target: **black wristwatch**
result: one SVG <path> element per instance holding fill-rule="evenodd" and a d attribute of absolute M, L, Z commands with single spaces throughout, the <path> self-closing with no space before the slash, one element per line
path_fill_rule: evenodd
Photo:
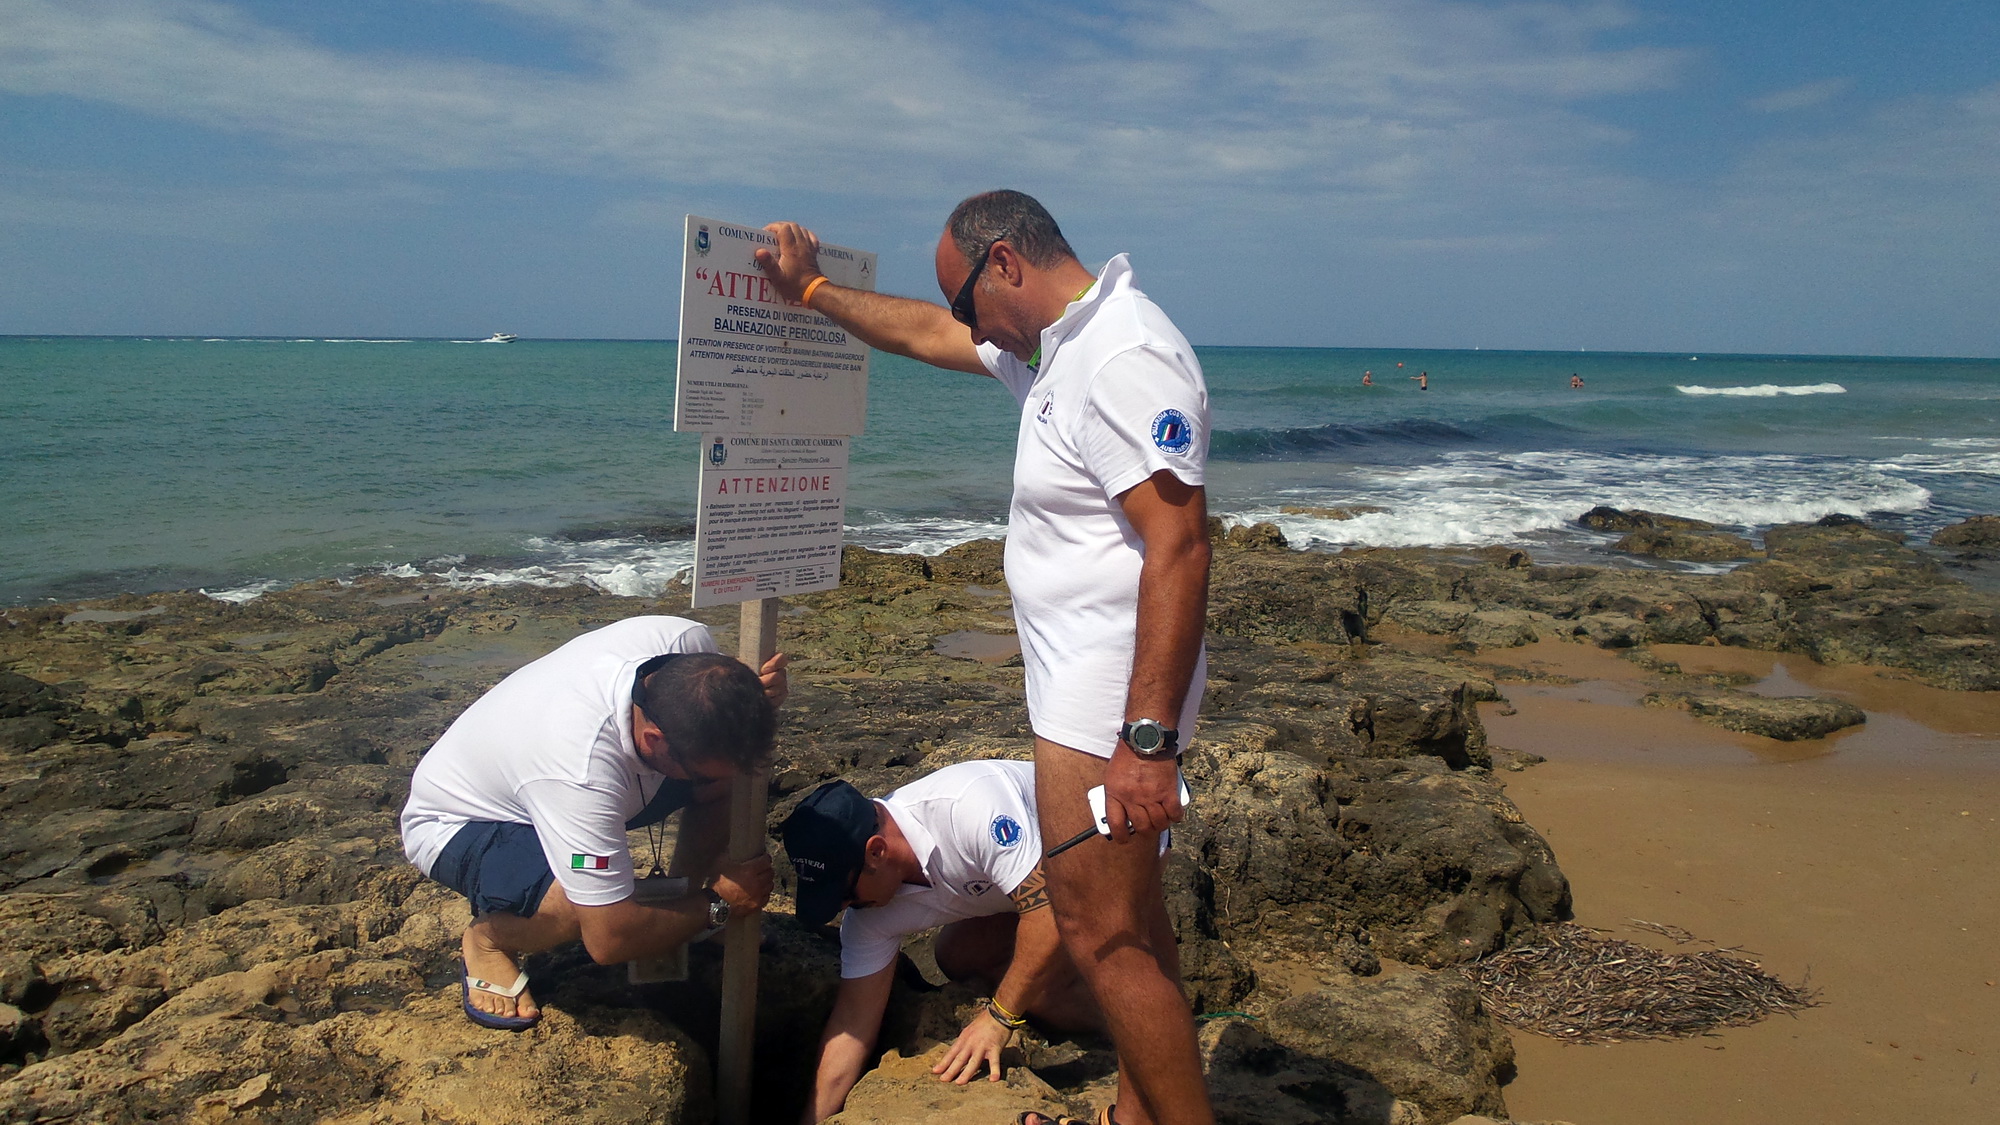
<path fill-rule="evenodd" d="M 1123 723 L 1119 730 L 1119 737 L 1139 758 L 1156 761 L 1177 756 L 1179 734 L 1176 729 L 1166 727 L 1157 720 L 1149 718 L 1141 718 Z"/>
<path fill-rule="evenodd" d="M 708 892 L 708 920 L 711 928 L 719 928 L 725 926 L 729 921 L 731 910 L 730 904 L 722 898 L 711 888 Z"/>

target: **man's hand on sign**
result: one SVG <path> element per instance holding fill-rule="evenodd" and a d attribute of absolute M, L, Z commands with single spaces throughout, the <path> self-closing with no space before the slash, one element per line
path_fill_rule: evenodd
<path fill-rule="evenodd" d="M 1107 818 L 1110 828 L 1110 840 L 1123 844 L 1137 831 L 1164 831 L 1184 817 L 1179 792 L 1178 761 L 1172 758 L 1156 761 L 1142 759 L 1120 742 L 1104 773 Z"/>
<path fill-rule="evenodd" d="M 764 692 L 774 708 L 782 706 L 788 696 L 789 691 L 787 669 L 789 662 L 788 654 L 777 652 L 763 666 L 760 672 L 760 679 L 763 685 Z"/>
<path fill-rule="evenodd" d="M 725 867 L 717 876 L 713 884 L 714 891 L 736 911 L 750 911 L 763 910 L 773 888 L 773 868 L 769 854 L 757 856 L 740 864 Z"/>
<path fill-rule="evenodd" d="M 753 255 L 758 265 L 787 300 L 800 301 L 805 287 L 822 274 L 817 259 L 819 239 L 813 232 L 797 223 L 782 221 L 769 224 L 764 228 L 777 242 L 776 254 L 768 248 L 758 248 Z"/>

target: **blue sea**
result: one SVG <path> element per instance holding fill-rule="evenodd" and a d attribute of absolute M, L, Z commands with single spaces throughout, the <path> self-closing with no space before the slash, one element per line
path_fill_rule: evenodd
<path fill-rule="evenodd" d="M 306 579 L 384 572 L 456 583 L 584 583 L 621 594 L 655 593 L 691 562 L 697 440 L 671 430 L 675 350 L 672 342 L 0 337 L 0 605 L 193 587 L 235 601 Z M 1723 355 L 1202 347 L 1216 426 L 1210 469 L 1210 510 L 1235 521 L 1275 520 L 1296 547 L 1520 544 L 1544 559 L 1640 565 L 1573 521 L 1597 503 L 1694 516 L 1753 535 L 1770 524 L 1845 512 L 1908 532 L 1917 540 L 1969 514 L 2000 511 L 2000 361 Z M 880 549 L 928 552 L 1004 532 L 1016 411 L 997 383 L 878 355 L 872 369 L 868 431 L 853 442 L 848 539 Z M 1367 508 L 1345 520 L 1295 510 Z"/>

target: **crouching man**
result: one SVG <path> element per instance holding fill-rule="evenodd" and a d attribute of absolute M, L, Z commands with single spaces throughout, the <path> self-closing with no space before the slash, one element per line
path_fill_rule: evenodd
<path fill-rule="evenodd" d="M 484 1026 L 517 1031 L 534 1025 L 540 1014 L 520 965 L 521 957 L 579 939 L 600 964 L 660 957 L 737 912 L 762 910 L 773 884 L 769 856 L 726 865 L 729 782 L 768 759 L 786 683 L 782 654 L 757 672 L 718 651 L 705 625 L 671 616 L 634 617 L 585 634 L 511 674 L 468 708 L 430 749 L 416 770 L 400 823 L 407 857 L 426 875 L 468 896 L 475 916 L 462 937 L 463 1005 L 469 1019 Z M 684 809 L 670 872 L 688 876 L 695 893 L 663 903 L 635 902 L 635 864 L 625 833 L 656 824 Z"/>
<path fill-rule="evenodd" d="M 1098 1029 L 1102 1019 L 1063 948 L 1045 896 L 1032 762 L 993 760 L 948 766 L 872 802 L 844 780 L 828 782 L 804 800 L 783 825 L 784 842 L 798 876 L 797 916 L 806 926 L 824 925 L 847 906 L 841 925 L 841 984 L 819 1047 L 815 1087 L 803 1119 L 812 1124 L 838 1113 L 871 1058 L 889 997 L 901 942 L 909 934 L 943 924 L 935 945 L 937 964 L 953 980 L 978 980 L 993 996 L 933 1069 L 941 1079 L 965 1084 L 985 1068 L 991 1081 L 1001 1080 L 1001 1050 L 1029 1016 L 1060 1030 Z"/>

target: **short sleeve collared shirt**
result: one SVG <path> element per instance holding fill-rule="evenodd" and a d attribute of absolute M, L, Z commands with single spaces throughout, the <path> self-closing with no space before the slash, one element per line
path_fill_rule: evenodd
<path fill-rule="evenodd" d="M 983 363 L 1021 405 L 1005 564 L 1023 649 L 1031 721 L 1036 734 L 1067 747 L 1109 756 L 1123 718 L 1137 625 L 1138 584 L 1144 546 L 1118 501 L 1124 493 L 1163 469 L 1193 487 L 1203 485 L 1211 424 L 1205 382 L 1193 349 L 1164 313 L 1137 287 L 1124 254 L 1107 262 L 1096 283 L 1042 334 L 1039 370 L 987 343 L 979 348 Z M 1185 746 L 1191 739 L 1206 663 L 1199 660 L 1182 713 L 1177 719 Z"/>
<path fill-rule="evenodd" d="M 666 615 L 630 618 L 580 636 L 508 676 L 462 713 L 419 762 L 400 822 L 407 857 L 426 874 L 457 830 L 472 821 L 532 824 L 552 870 L 570 900 L 581 905 L 607 905 L 632 897 L 635 876 L 625 828 L 667 780 L 639 760 L 633 740 L 631 699 L 636 670 L 649 658 L 668 653 L 718 651 L 709 630 L 698 622 Z"/>
<path fill-rule="evenodd" d="M 908 884 L 885 906 L 846 910 L 840 925 L 842 978 L 868 977 L 893 963 L 905 935 L 957 920 L 1013 911 L 1010 895 L 1034 870 L 1043 852 L 1036 816 L 1033 763 L 992 759 L 951 765 L 898 789 L 879 800 L 912 847 L 929 886 Z"/>

